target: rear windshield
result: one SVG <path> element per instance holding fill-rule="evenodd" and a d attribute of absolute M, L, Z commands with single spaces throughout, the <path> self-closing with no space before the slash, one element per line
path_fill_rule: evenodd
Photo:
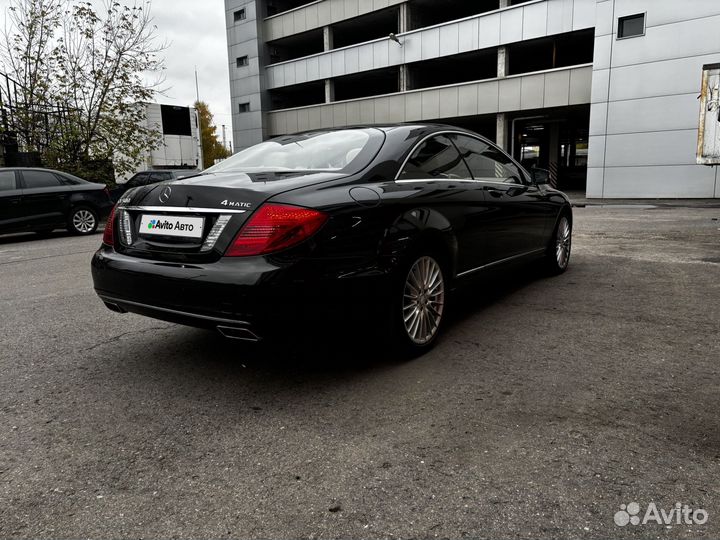
<path fill-rule="evenodd" d="M 293 171 L 334 171 L 359 170 L 368 164 L 378 151 L 384 137 L 380 130 L 372 129 L 352 129 L 326 132 L 316 132 L 280 137 L 254 146 L 240 152 L 203 172 L 205 173 L 270 171 L 274 172 Z"/>

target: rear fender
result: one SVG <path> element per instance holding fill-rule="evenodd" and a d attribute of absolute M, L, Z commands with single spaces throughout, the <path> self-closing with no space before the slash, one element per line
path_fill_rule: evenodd
<path fill-rule="evenodd" d="M 440 213 L 430 208 L 420 207 L 405 212 L 397 218 L 385 232 L 380 252 L 382 260 L 391 267 L 396 267 L 409 257 L 422 253 L 433 253 L 442 258 L 448 266 L 447 270 L 453 277 L 456 273 L 457 259 L 457 240 L 454 234 L 450 222 Z"/>

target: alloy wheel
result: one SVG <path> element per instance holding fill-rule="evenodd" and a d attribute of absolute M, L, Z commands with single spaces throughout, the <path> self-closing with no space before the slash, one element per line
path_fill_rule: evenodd
<path fill-rule="evenodd" d="M 439 264 L 432 257 L 424 256 L 415 261 L 407 275 L 404 288 L 403 303 L 403 317 L 405 329 L 410 340 L 417 345 L 424 345 L 430 342 L 437 334 L 443 315 L 445 300 L 445 284 L 443 274 Z"/>
<path fill-rule="evenodd" d="M 95 217 L 91 211 L 84 209 L 80 209 L 74 213 L 72 220 L 73 225 L 76 230 L 81 233 L 89 233 L 93 231 L 95 227 L 96 222 Z"/>
<path fill-rule="evenodd" d="M 556 258 L 557 264 L 560 269 L 564 269 L 567 267 L 569 260 L 571 248 L 571 228 L 567 217 L 562 217 L 558 225 L 556 237 Z"/>

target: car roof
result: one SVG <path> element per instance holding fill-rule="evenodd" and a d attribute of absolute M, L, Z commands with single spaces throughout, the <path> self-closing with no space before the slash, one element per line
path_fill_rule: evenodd
<path fill-rule="evenodd" d="M 0 170 L 28 171 L 40 171 L 56 173 L 68 175 L 72 176 L 71 174 L 66 172 L 48 168 L 38 167 L 0 167 Z"/>
<path fill-rule="evenodd" d="M 136 172 L 135 174 L 148 173 L 175 173 L 194 172 L 199 169 L 150 169 Z"/>
<path fill-rule="evenodd" d="M 465 133 L 485 139 L 482 135 L 465 128 L 448 124 L 436 123 L 411 122 L 407 123 L 362 124 L 328 128 L 320 128 L 297 133 L 289 134 L 284 136 L 290 137 L 303 134 L 328 132 L 363 129 L 375 129 L 388 133 L 399 131 L 408 132 L 415 131 L 417 136 L 423 136 L 437 132 L 452 131 Z"/>

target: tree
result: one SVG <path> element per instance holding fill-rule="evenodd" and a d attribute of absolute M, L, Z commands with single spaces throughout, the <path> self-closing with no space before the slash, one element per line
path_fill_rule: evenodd
<path fill-rule="evenodd" d="M 16 83 L 13 87 L 14 102 L 4 104 L 12 109 L 13 127 L 27 151 L 40 151 L 47 142 L 43 114 L 53 107 L 50 98 L 54 66 L 53 59 L 54 37 L 61 20 L 65 0 L 11 0 L 6 13 L 6 24 L 0 49 L 0 58 L 5 74 Z"/>
<path fill-rule="evenodd" d="M 209 109 L 208 105 L 202 101 L 197 101 L 194 105 L 198 112 L 201 134 L 201 139 L 203 155 L 203 167 L 207 168 L 213 165 L 217 159 L 223 159 L 229 157 L 230 153 L 228 149 L 218 140 L 217 133 L 217 128 L 214 124 L 213 116 Z"/>
<path fill-rule="evenodd" d="M 158 42 L 151 14 L 151 2 L 137 3 L 127 6 L 112 0 L 103 0 L 103 10 L 97 13 L 90 2 L 73 2 L 63 18 L 61 32 L 54 54 L 56 91 L 59 98 L 75 112 L 69 116 L 69 134 L 61 143 L 60 154 L 62 158 L 76 161 L 93 160 L 112 160 L 117 174 L 132 172 L 138 160 L 149 150 L 156 148 L 162 139 L 158 129 L 144 125 L 145 115 L 144 103 L 152 101 L 163 79 L 160 75 L 155 82 L 149 83 L 142 76 L 146 73 L 160 73 L 164 70 L 163 59 L 158 56 L 167 48 L 167 44 Z"/>
<path fill-rule="evenodd" d="M 91 2 L 80 0 L 11 0 L 9 15 L 10 27 L 6 30 L 2 58 L 4 66 L 18 81 L 23 91 L 28 120 L 28 147 L 37 146 L 33 141 L 38 138 L 29 130 L 33 126 L 34 112 L 40 107 L 63 103 L 62 134 L 52 137 L 50 148 L 44 149 L 46 161 L 57 167 L 93 162 L 112 161 L 116 173 L 131 172 L 140 158 L 161 144 L 162 138 L 157 126 L 146 126 L 144 103 L 153 101 L 162 84 L 163 60 L 160 55 L 168 45 L 158 40 L 149 1 L 137 0 L 126 6 L 114 0 L 102 0 L 101 7 L 96 10 Z M 152 72 L 157 75 L 156 81 L 148 82 L 145 77 Z"/>

